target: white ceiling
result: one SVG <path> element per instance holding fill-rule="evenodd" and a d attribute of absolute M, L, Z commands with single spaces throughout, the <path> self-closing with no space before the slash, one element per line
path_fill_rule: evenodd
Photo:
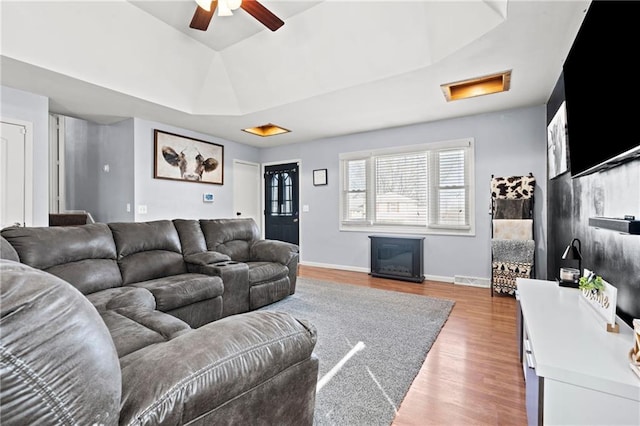
<path fill-rule="evenodd" d="M 334 0 L 314 1 L 261 0 L 262 4 L 286 22 L 284 26 L 273 33 L 243 10 L 237 10 L 232 17 L 214 16 L 206 33 L 188 27 L 196 7 L 194 0 L 160 1 L 0 1 L 1 47 L 0 80 L 2 84 L 49 97 L 50 111 L 106 124 L 135 116 L 259 147 L 302 142 L 326 137 L 541 104 L 547 101 L 562 69 L 562 65 L 590 2 L 582 0 L 556 1 L 493 0 L 449 1 Z M 507 70 L 513 70 L 509 92 L 446 103 L 439 85 Z M 239 129 L 272 122 L 292 130 L 292 133 L 264 138 L 248 134 Z"/>

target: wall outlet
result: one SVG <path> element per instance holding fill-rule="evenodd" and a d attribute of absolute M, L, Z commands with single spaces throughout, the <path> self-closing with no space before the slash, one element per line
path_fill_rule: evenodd
<path fill-rule="evenodd" d="M 203 196 L 203 202 L 208 203 L 212 203 L 214 200 L 214 194 L 212 193 L 204 193 Z"/>
<path fill-rule="evenodd" d="M 147 205 L 139 205 L 138 208 L 138 214 L 147 214 Z"/>
<path fill-rule="evenodd" d="M 128 203 L 126 205 L 126 212 L 131 212 L 131 205 L 132 204 Z"/>

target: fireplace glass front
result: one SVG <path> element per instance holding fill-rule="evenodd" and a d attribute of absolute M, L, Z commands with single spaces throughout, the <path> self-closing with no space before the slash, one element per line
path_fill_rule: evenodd
<path fill-rule="evenodd" d="M 371 243 L 371 271 L 370 275 L 377 277 L 381 277 L 416 282 L 424 282 L 423 267 L 423 247 L 424 237 L 395 237 L 369 236 Z"/>

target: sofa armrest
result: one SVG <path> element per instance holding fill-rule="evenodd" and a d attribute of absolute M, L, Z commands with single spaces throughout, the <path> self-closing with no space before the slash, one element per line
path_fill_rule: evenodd
<path fill-rule="evenodd" d="M 299 248 L 297 245 L 277 240 L 258 240 L 253 243 L 250 248 L 250 256 L 252 261 L 256 261 L 277 262 L 284 265 L 288 265 L 292 258 L 297 257 L 299 252 Z"/>
<path fill-rule="evenodd" d="M 120 425 L 171 425 L 187 423 L 206 415 L 229 401 L 239 398 L 291 367 L 305 362 L 311 357 L 316 341 L 315 327 L 284 312 L 256 311 L 222 319 L 189 332 L 158 346 L 122 370 L 122 398 L 120 418 Z"/>
<path fill-rule="evenodd" d="M 188 255 L 184 255 L 184 259 L 187 264 L 200 265 L 207 265 L 223 261 L 228 261 L 232 259 L 227 255 L 219 252 L 213 251 L 207 251 Z"/>

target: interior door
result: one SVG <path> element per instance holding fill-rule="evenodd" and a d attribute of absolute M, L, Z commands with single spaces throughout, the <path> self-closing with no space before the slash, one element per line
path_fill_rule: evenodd
<path fill-rule="evenodd" d="M 265 166 L 264 180 L 265 198 L 265 238 L 299 244 L 299 214 L 298 210 L 299 188 L 299 168 L 297 162 L 284 164 Z"/>
<path fill-rule="evenodd" d="M 253 218 L 261 230 L 262 218 L 260 204 L 260 189 L 261 185 L 260 164 L 234 160 L 234 178 L 233 182 L 234 192 L 234 211 L 236 216 Z"/>
<path fill-rule="evenodd" d="M 25 162 L 26 138 L 26 130 L 24 126 L 2 122 L 0 130 L 0 187 L 1 191 L 0 202 L 0 229 L 9 226 L 26 226 L 26 208 L 25 175 L 26 171 Z"/>

